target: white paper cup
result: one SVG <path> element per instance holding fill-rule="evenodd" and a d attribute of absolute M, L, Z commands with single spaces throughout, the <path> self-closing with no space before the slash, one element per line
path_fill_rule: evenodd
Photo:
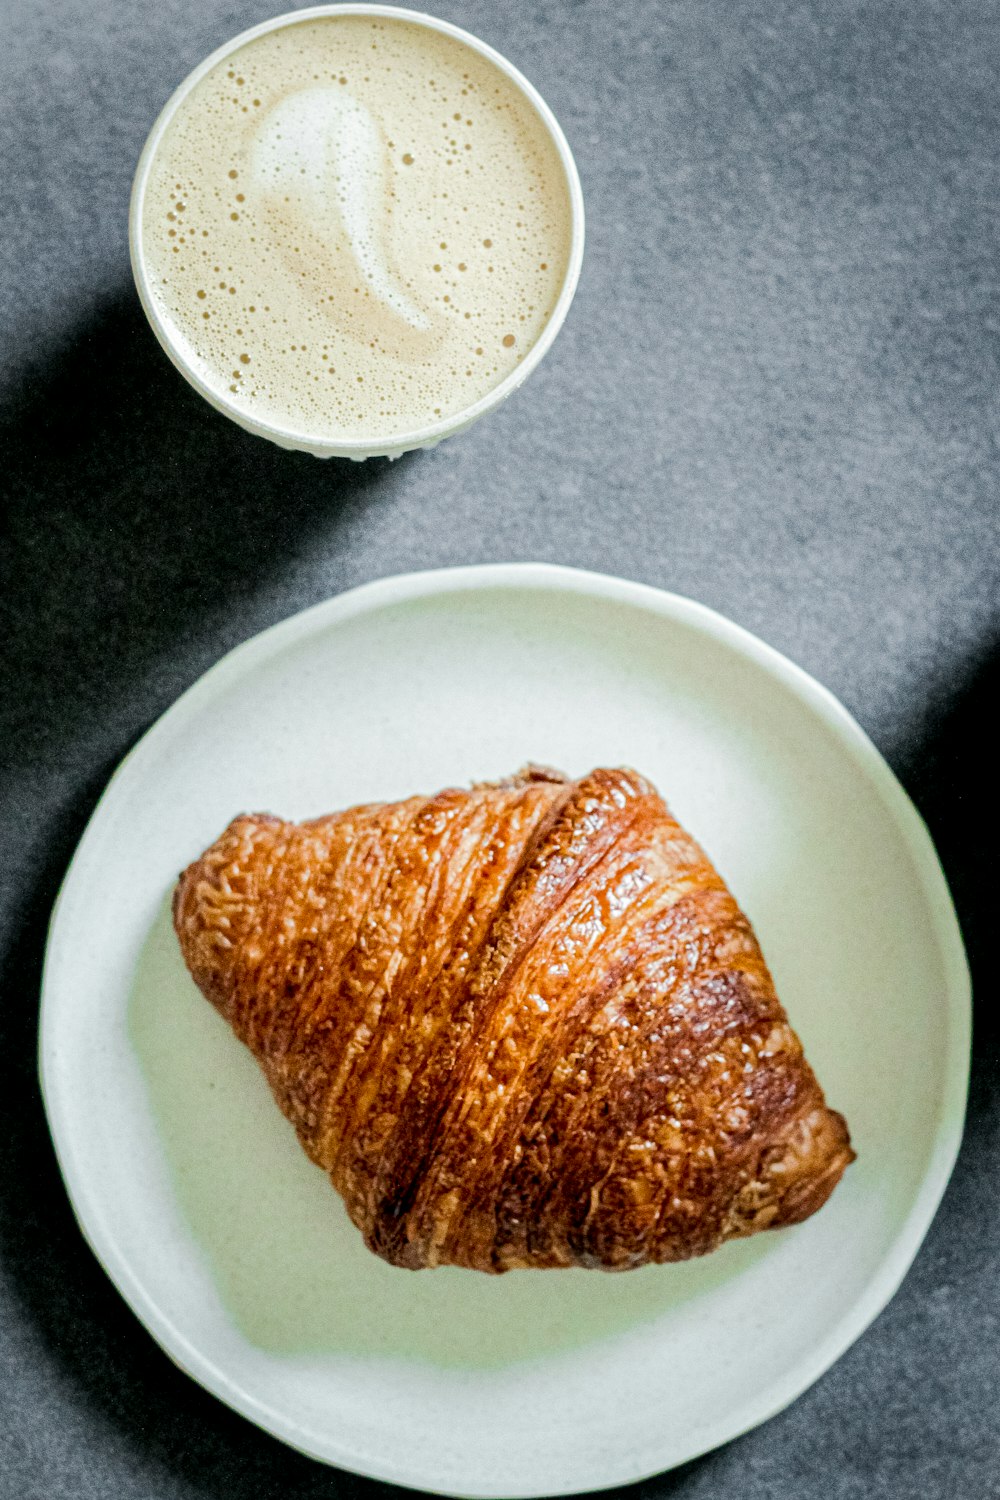
<path fill-rule="evenodd" d="M 212 405 L 247 430 L 289 449 L 307 451 L 318 457 L 346 457 L 358 460 L 377 456 L 395 458 L 408 451 L 430 447 L 472 425 L 478 419 L 498 406 L 529 377 L 551 346 L 565 318 L 578 281 L 584 246 L 584 207 L 578 172 L 567 141 L 551 110 L 530 83 L 504 57 L 472 35 L 448 23 L 422 13 L 378 4 L 332 4 L 286 13 L 241 33 L 195 68 L 172 95 L 153 126 L 138 163 L 130 204 L 130 250 L 134 278 L 146 316 L 166 353 L 191 385 Z M 303 430 L 280 427 L 253 417 L 207 385 L 188 360 L 169 320 L 162 316 L 152 292 L 144 244 L 143 215 L 145 192 L 160 143 L 178 108 L 209 71 L 233 52 L 270 31 L 325 16 L 368 15 L 404 20 L 453 37 L 489 61 L 517 87 L 544 124 L 561 161 L 570 208 L 570 249 L 565 276 L 553 311 L 540 334 L 516 369 L 481 399 L 454 414 L 415 430 L 374 433 L 368 438 L 336 439 Z"/>

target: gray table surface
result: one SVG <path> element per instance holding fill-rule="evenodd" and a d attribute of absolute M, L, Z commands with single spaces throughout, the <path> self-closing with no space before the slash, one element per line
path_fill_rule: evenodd
<path fill-rule="evenodd" d="M 181 1375 L 143 1332 L 91 1257 L 73 1222 L 48 1141 L 35 1074 L 37 995 L 47 919 L 62 872 L 112 767 L 170 702 L 229 647 L 300 607 L 377 576 L 436 565 L 512 559 L 553 559 L 666 586 L 712 605 L 791 656 L 840 695 L 889 759 L 929 821 L 955 894 L 979 990 L 970 1115 L 960 1163 L 929 1237 L 897 1298 L 849 1353 L 788 1411 L 725 1449 L 639 1487 L 649 1497 L 1000 1497 L 998 1285 L 1000 1281 L 1000 1044 L 986 951 L 994 901 L 996 745 L 986 715 L 998 692 L 998 263 L 1000 10 L 986 0 L 718 0 L 436 0 L 439 13 L 485 37 L 522 67 L 555 108 L 578 158 L 588 208 L 588 250 L 577 299 L 555 348 L 522 392 L 471 432 L 427 454 L 359 466 L 283 453 L 238 430 L 191 394 L 147 331 L 130 281 L 125 230 L 130 175 L 149 125 L 175 83 L 209 50 L 278 7 L 269 0 L 3 0 L 0 4 L 0 287 L 4 532 L 0 619 L 0 864 L 0 1497 L 319 1497 L 388 1489 L 312 1464 L 253 1428 Z"/>

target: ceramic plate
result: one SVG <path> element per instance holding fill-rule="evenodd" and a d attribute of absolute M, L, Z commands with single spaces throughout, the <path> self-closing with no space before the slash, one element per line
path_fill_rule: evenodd
<path fill-rule="evenodd" d="M 537 1496 L 613 1486 L 676 1465 L 756 1425 L 800 1394 L 860 1334 L 898 1286 L 930 1222 L 954 1161 L 964 1116 L 970 1024 L 968 976 L 953 908 L 928 833 L 888 768 L 845 710 L 821 687 L 760 641 L 700 605 L 633 583 L 543 566 L 501 566 L 412 575 L 365 586 L 289 619 L 228 655 L 162 717 L 115 774 L 77 850 L 54 914 L 44 977 L 41 1059 L 46 1104 L 63 1174 L 85 1236 L 125 1299 L 170 1356 L 204 1386 L 271 1433 L 318 1459 L 402 1484 L 463 1496 Z M 292 818 L 504 775 L 530 759 L 580 774 L 598 764 L 631 763 L 652 778 L 719 867 L 753 922 L 787 1008 L 832 1104 L 847 1115 L 859 1156 L 825 1208 L 803 1226 L 733 1244 L 700 1261 L 610 1276 L 581 1271 L 483 1276 L 450 1268 L 410 1275 L 369 1255 L 321 1173 L 306 1160 L 252 1060 L 189 981 L 170 927 L 170 896 L 177 875 L 239 811 L 267 810 Z"/>

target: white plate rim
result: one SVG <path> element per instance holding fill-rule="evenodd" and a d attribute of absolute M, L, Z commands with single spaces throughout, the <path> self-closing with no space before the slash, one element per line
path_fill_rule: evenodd
<path fill-rule="evenodd" d="M 695 629 L 746 658 L 789 689 L 832 731 L 894 818 L 930 907 L 945 978 L 942 1002 L 947 1024 L 947 1045 L 934 1151 L 911 1209 L 876 1274 L 826 1337 L 771 1384 L 714 1422 L 690 1452 L 653 1466 L 630 1467 L 627 1454 L 610 1459 L 591 1482 L 544 1488 L 545 1495 L 586 1493 L 640 1481 L 696 1458 L 749 1431 L 786 1408 L 827 1371 L 876 1318 L 898 1289 L 922 1244 L 951 1176 L 963 1134 L 971 1051 L 971 980 L 957 916 L 931 837 L 916 808 L 869 737 L 839 700 L 801 667 L 745 629 L 700 602 L 650 585 L 556 564 L 519 562 L 452 567 L 393 575 L 358 586 L 295 613 L 231 649 L 184 691 L 139 739 L 114 772 L 93 811 L 64 877 L 50 920 L 42 979 L 38 1056 L 41 1093 L 61 1175 L 83 1237 L 127 1304 L 171 1360 L 204 1388 L 271 1435 L 312 1458 L 373 1479 L 473 1500 L 495 1500 L 499 1492 L 487 1486 L 450 1491 L 391 1462 L 359 1462 L 336 1436 L 320 1448 L 292 1422 L 245 1391 L 182 1334 L 146 1290 L 87 1191 L 87 1173 L 77 1162 L 56 1079 L 58 935 L 72 903 L 89 847 L 111 797 L 155 754 L 159 741 L 223 689 L 299 639 L 352 618 L 431 595 L 529 588 L 630 605 Z M 543 1492 L 528 1486 L 503 1490 L 508 1500 L 531 1500 Z"/>

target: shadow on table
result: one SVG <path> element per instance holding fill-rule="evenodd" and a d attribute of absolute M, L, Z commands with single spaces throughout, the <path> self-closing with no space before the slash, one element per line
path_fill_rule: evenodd
<path fill-rule="evenodd" d="M 952 691 L 948 701 L 936 713 L 920 741 L 904 756 L 898 756 L 897 772 L 925 820 L 936 845 L 959 917 L 972 973 L 974 1012 L 972 1064 L 966 1134 L 950 1195 L 960 1193 L 969 1172 L 990 1165 L 1000 1126 L 1000 1009 L 994 999 L 995 975 L 987 969 L 987 952 L 996 939 L 996 847 L 1000 829 L 997 807 L 997 743 L 993 726 L 1000 697 L 1000 642 L 992 642 Z"/>
<path fill-rule="evenodd" d="M 416 456 L 359 463 L 290 452 L 245 432 L 196 394 L 167 360 L 146 324 L 133 292 L 109 301 L 60 351 L 28 370 L 0 406 L 0 446 L 5 455 L 7 537 L 0 607 L 7 681 L 14 686 L 15 743 L 0 746 L 0 760 L 20 769 L 33 749 L 78 744 L 98 706 L 101 724 L 113 723 L 123 696 L 131 708 L 126 732 L 134 732 L 135 719 L 153 719 L 186 683 L 176 678 L 179 660 L 191 679 L 237 641 L 289 611 L 288 576 L 336 554 L 336 533 L 365 514 Z M 295 603 L 307 604 L 343 585 L 335 569 L 328 581 L 321 577 Z"/>

